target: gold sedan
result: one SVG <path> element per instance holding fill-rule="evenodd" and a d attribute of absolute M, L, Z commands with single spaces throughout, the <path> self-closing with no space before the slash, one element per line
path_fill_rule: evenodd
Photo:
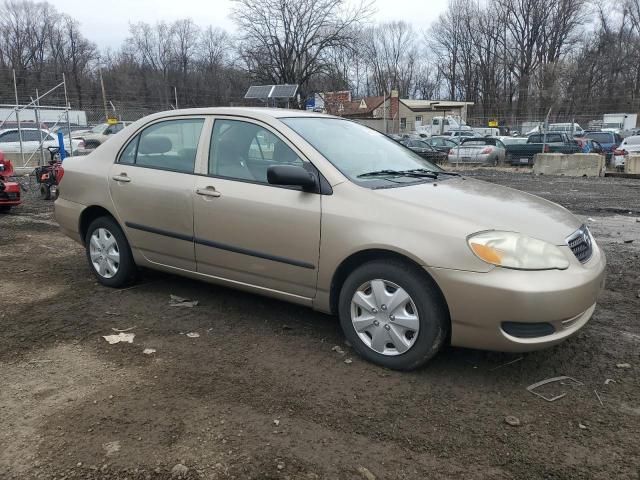
<path fill-rule="evenodd" d="M 566 209 L 535 196 L 444 171 L 384 135 L 353 122 L 324 115 L 280 109 L 210 108 L 160 112 L 133 123 L 87 157 L 66 159 L 55 216 L 64 232 L 85 246 L 88 262 L 100 284 L 118 288 L 134 282 L 137 267 L 148 267 L 286 300 L 339 316 L 345 336 L 364 358 L 386 367 L 405 370 L 419 367 L 435 355 L 444 344 L 504 351 L 527 351 L 555 345 L 580 330 L 592 316 L 604 276 L 605 257 L 586 227 Z"/>

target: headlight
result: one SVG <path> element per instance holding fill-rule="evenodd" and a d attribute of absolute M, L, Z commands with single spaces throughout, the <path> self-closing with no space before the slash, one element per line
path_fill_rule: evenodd
<path fill-rule="evenodd" d="M 569 262 L 560 248 L 550 243 L 515 232 L 491 231 L 486 231 L 469 236 L 467 240 L 469 247 L 476 256 L 487 263 L 506 268 L 525 270 L 534 270 L 565 269 L 569 267 Z"/>

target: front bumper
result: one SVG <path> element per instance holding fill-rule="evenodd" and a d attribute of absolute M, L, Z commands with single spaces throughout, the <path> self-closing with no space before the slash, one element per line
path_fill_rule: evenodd
<path fill-rule="evenodd" d="M 572 256 L 571 266 L 566 270 L 524 271 L 496 268 L 486 273 L 482 273 L 436 268 L 427 269 L 440 287 L 448 304 L 451 318 L 451 344 L 455 346 L 507 352 L 521 352 L 542 349 L 559 343 L 581 329 L 590 319 L 594 311 L 597 297 L 604 283 L 606 259 L 599 247 L 595 246 L 591 259 L 581 265 L 566 246 L 567 254 Z M 508 333 L 506 326 L 515 324 L 545 324 L 553 332 L 537 336 L 515 336 Z"/>

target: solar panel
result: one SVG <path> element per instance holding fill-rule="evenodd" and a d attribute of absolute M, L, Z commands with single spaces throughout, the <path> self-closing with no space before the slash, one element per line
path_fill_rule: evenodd
<path fill-rule="evenodd" d="M 265 100 L 270 98 L 270 94 L 275 85 L 265 85 L 263 86 L 250 86 L 244 97 L 246 99 L 261 99 Z"/>
<path fill-rule="evenodd" d="M 298 85 L 290 85 L 284 84 L 286 85 L 275 85 L 273 89 L 270 94 L 270 98 L 279 99 L 289 99 L 295 97 L 296 93 L 298 89 Z"/>

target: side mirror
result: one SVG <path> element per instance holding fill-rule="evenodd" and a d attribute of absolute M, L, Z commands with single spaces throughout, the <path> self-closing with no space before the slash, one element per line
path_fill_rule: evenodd
<path fill-rule="evenodd" d="M 315 175 L 304 168 L 300 166 L 292 165 L 279 165 L 275 166 L 270 166 L 267 171 L 267 179 L 269 184 L 287 186 L 298 186 L 307 191 L 316 189 L 316 179 Z"/>

